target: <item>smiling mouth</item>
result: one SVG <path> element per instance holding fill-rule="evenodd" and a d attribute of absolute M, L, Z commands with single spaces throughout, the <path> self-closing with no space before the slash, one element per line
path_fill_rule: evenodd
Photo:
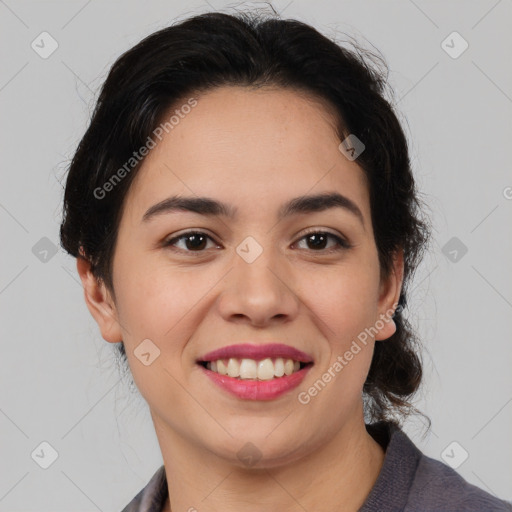
<path fill-rule="evenodd" d="M 300 371 L 305 368 L 313 365 L 313 362 L 302 362 L 287 358 L 278 357 L 272 358 L 268 357 L 260 360 L 245 358 L 229 358 L 210 361 L 197 361 L 199 365 L 212 372 L 241 380 L 256 380 L 263 381 L 277 379 L 291 375 Z"/>

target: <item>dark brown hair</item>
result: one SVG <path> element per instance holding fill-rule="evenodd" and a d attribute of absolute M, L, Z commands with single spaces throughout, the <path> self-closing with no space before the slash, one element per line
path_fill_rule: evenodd
<path fill-rule="evenodd" d="M 245 12 L 234 15 L 214 12 L 192 17 L 150 35 L 124 54 L 114 63 L 102 88 L 89 126 L 70 164 L 65 190 L 63 216 L 60 232 L 62 248 L 75 257 L 81 257 L 80 252 L 90 261 L 94 275 L 105 283 L 115 298 L 112 280 L 112 263 L 117 233 L 126 195 L 139 167 L 139 163 L 103 197 L 98 198 L 95 192 L 114 176 L 136 149 L 142 147 L 172 106 L 185 97 L 227 85 L 250 87 L 281 87 L 304 93 L 328 105 L 337 121 L 337 132 L 340 142 L 351 133 L 364 142 L 365 149 L 356 160 L 367 177 L 373 226 L 382 275 L 388 275 L 392 268 L 393 254 L 402 247 L 404 251 L 404 280 L 398 308 L 394 316 L 397 330 L 388 340 L 376 342 L 372 363 L 364 386 L 365 414 L 369 420 L 399 420 L 415 409 L 409 401 L 420 385 L 422 368 L 417 337 L 404 314 L 407 287 L 431 235 L 427 221 L 423 219 L 412 173 L 406 137 L 390 103 L 386 100 L 387 70 L 384 60 L 352 43 L 355 51 L 342 47 L 308 25 L 296 20 L 284 20 L 266 13 Z M 124 344 L 117 345 L 126 363 Z"/>

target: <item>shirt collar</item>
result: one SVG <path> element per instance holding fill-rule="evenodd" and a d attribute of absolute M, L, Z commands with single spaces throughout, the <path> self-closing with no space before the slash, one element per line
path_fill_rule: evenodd
<path fill-rule="evenodd" d="M 358 512 L 396 512 L 404 509 L 408 500 L 409 490 L 413 482 L 418 464 L 422 455 L 420 451 L 396 423 L 381 421 L 366 426 L 368 433 L 385 449 L 385 457 L 380 471 L 376 481 L 364 503 Z"/>

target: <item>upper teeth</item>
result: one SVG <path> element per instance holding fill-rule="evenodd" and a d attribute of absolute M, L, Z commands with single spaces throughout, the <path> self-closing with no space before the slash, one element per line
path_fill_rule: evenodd
<path fill-rule="evenodd" d="M 275 377 L 281 377 L 284 375 L 290 375 L 300 369 L 300 362 L 289 359 L 277 358 L 274 360 L 268 358 L 258 361 L 246 358 L 241 359 L 231 358 L 226 361 L 221 359 L 207 363 L 207 368 L 222 375 L 227 375 L 231 377 L 238 377 L 242 379 L 250 379 L 269 380 Z"/>

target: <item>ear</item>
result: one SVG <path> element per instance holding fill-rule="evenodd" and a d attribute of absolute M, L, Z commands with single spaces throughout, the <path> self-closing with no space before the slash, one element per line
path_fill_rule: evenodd
<path fill-rule="evenodd" d="M 396 325 L 392 318 L 392 316 L 398 305 L 402 286 L 404 269 L 403 249 L 401 248 L 393 255 L 393 265 L 388 277 L 381 280 L 380 286 L 378 306 L 379 314 L 379 320 L 376 321 L 376 327 L 384 324 L 375 337 L 376 340 L 385 340 L 392 336 L 396 331 Z"/>
<path fill-rule="evenodd" d="M 84 295 L 86 304 L 91 314 L 96 321 L 100 329 L 102 337 L 109 342 L 114 343 L 123 341 L 121 329 L 117 319 L 117 313 L 114 301 L 111 296 L 104 283 L 99 281 L 92 273 L 90 263 L 85 257 L 77 257 L 77 269 L 84 288 Z"/>

